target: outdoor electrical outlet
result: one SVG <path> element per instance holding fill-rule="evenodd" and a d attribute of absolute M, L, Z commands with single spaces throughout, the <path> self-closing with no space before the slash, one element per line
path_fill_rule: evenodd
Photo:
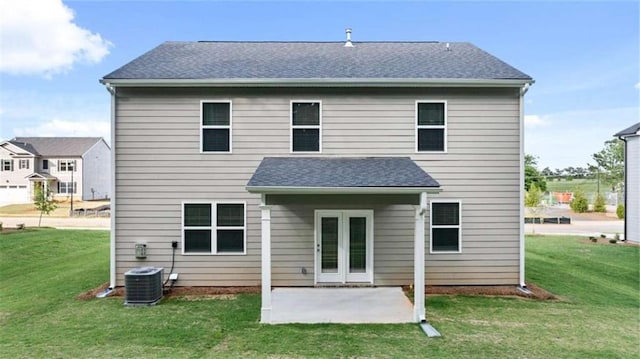
<path fill-rule="evenodd" d="M 172 241 L 172 248 L 177 248 L 178 246 L 178 242 L 176 241 Z"/>

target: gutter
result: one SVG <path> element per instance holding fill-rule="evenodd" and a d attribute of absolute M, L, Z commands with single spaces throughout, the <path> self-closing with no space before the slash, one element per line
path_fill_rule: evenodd
<path fill-rule="evenodd" d="M 294 187 L 272 186 L 246 186 L 246 190 L 251 193 L 278 194 L 412 194 L 429 193 L 436 194 L 442 191 L 440 187 Z"/>
<path fill-rule="evenodd" d="M 116 153 L 116 104 L 116 89 L 108 84 L 106 88 L 111 95 L 111 135 L 111 179 L 110 187 L 111 197 L 110 204 L 111 210 L 110 233 L 110 280 L 109 289 L 113 290 L 116 286 L 116 204 Z"/>
<path fill-rule="evenodd" d="M 523 221 L 524 215 L 524 192 L 525 194 L 524 177 L 524 96 L 529 90 L 531 82 L 524 84 L 520 91 L 519 112 L 519 123 L 520 133 L 519 150 L 520 154 L 519 169 L 519 183 L 520 189 L 519 191 L 520 195 L 519 202 L 519 280 L 521 288 L 526 288 L 525 275 L 525 230 Z"/>
<path fill-rule="evenodd" d="M 628 225 L 628 215 L 627 211 L 628 211 L 627 205 L 628 201 L 628 190 L 627 186 L 628 182 L 628 170 L 627 172 L 628 156 L 627 146 L 628 144 L 626 138 L 622 136 L 617 137 L 624 142 L 624 241 L 627 241 Z"/>
<path fill-rule="evenodd" d="M 266 78 L 262 79 L 256 78 L 199 79 L 103 79 L 99 81 L 108 87 L 112 86 L 125 87 L 382 87 L 505 87 L 527 87 L 535 81 L 529 79 L 459 79 L 451 78 L 431 79 L 399 78 Z"/>

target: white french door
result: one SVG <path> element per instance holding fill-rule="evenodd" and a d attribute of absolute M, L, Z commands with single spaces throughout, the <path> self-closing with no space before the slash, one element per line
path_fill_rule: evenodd
<path fill-rule="evenodd" d="M 373 283 L 373 210 L 317 210 L 315 216 L 315 224 L 316 228 L 315 241 L 316 283 Z"/>

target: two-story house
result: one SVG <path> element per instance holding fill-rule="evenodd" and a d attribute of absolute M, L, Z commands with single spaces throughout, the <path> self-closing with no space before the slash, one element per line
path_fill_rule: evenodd
<path fill-rule="evenodd" d="M 110 148 L 102 137 L 17 137 L 0 143 L 0 205 L 15 203 L 28 203 L 32 201 L 36 187 L 49 189 L 54 198 L 62 200 L 74 195 L 74 200 L 88 200 L 109 198 L 111 171 L 111 157 Z"/>
<path fill-rule="evenodd" d="M 345 42 L 166 42 L 102 78 L 112 97 L 112 141 L 115 160 L 112 205 L 111 286 L 123 286 L 125 271 L 142 266 L 172 267 L 172 251 L 176 251 L 174 269 L 182 286 L 262 286 L 262 322 L 270 322 L 271 287 L 372 285 L 377 286 L 416 285 L 415 319 L 424 318 L 424 283 L 435 285 L 524 285 L 523 178 L 523 97 L 533 79 L 472 44 L 432 42 Z M 136 257 L 135 244 L 145 244 L 148 252 L 141 259 Z"/>

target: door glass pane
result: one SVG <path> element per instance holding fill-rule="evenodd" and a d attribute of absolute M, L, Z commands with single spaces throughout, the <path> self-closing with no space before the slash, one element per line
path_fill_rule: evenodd
<path fill-rule="evenodd" d="M 338 235 L 339 227 L 338 222 L 339 222 L 337 217 L 323 217 L 321 221 L 321 271 L 324 273 L 338 273 Z"/>
<path fill-rule="evenodd" d="M 349 220 L 349 273 L 366 273 L 366 217 L 350 217 Z"/>

